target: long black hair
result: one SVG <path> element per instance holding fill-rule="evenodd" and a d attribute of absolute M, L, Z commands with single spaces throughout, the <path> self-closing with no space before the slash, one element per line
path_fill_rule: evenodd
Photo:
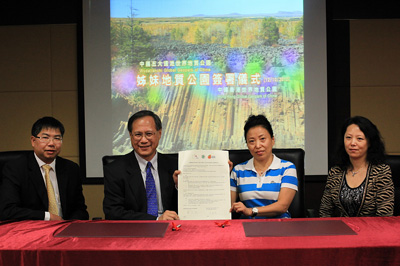
<path fill-rule="evenodd" d="M 385 151 L 385 146 L 383 140 L 379 131 L 375 124 L 374 124 L 368 119 L 364 117 L 360 116 L 355 116 L 347 119 L 344 123 L 341 130 L 341 134 L 342 138 L 340 138 L 336 155 L 336 164 L 344 170 L 348 168 L 351 164 L 349 156 L 346 151 L 343 139 L 347 129 L 351 124 L 357 125 L 364 134 L 368 142 L 367 159 L 369 163 L 374 165 L 382 163 L 385 161 L 386 152 Z"/>

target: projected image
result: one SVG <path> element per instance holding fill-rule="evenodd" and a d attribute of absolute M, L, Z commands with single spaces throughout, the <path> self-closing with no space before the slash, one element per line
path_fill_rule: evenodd
<path fill-rule="evenodd" d="M 242 149 L 246 147 L 243 135 L 243 128 L 245 121 L 250 114 L 265 114 L 272 124 L 275 136 L 275 148 L 304 148 L 304 59 L 303 28 L 303 0 L 239 1 L 199 1 L 165 0 L 125 1 L 111 1 L 111 65 L 112 85 L 111 93 L 113 113 L 113 154 L 126 154 L 132 150 L 127 129 L 127 120 L 134 113 L 142 109 L 152 110 L 160 116 L 163 124 L 162 138 L 158 147 L 159 152 L 169 153 L 192 149 Z"/>

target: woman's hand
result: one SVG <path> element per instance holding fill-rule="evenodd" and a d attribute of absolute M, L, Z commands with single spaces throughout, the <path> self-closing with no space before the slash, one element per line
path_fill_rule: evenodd
<path fill-rule="evenodd" d="M 228 161 L 230 172 L 231 172 L 233 168 L 233 164 L 229 159 Z"/>
<path fill-rule="evenodd" d="M 234 212 L 238 213 L 240 212 L 247 216 L 251 216 L 252 214 L 253 213 L 251 208 L 247 208 L 242 202 L 234 202 L 230 210 L 230 212 Z"/>

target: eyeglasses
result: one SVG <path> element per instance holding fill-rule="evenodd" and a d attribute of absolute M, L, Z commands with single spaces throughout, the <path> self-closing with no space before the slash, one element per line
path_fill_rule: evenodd
<path fill-rule="evenodd" d="M 154 136 L 157 133 L 153 132 L 146 132 L 143 134 L 144 133 L 135 132 L 137 133 L 132 133 L 133 138 L 136 140 L 141 140 L 144 135 L 147 140 L 151 140 Z"/>
<path fill-rule="evenodd" d="M 57 137 L 57 136 L 52 138 L 48 136 L 44 136 L 38 137 L 40 136 L 35 136 L 35 138 L 40 139 L 38 140 L 42 143 L 49 143 L 52 139 L 53 141 L 53 143 L 58 144 L 62 143 L 62 137 Z"/>

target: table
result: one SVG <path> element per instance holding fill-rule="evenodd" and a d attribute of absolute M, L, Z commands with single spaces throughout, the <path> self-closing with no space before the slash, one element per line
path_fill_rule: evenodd
<path fill-rule="evenodd" d="M 174 221 L 181 224 L 181 231 L 172 231 L 172 223 L 169 224 L 164 237 L 142 238 L 119 238 L 113 237 L 105 238 L 53 237 L 71 223 L 111 223 L 123 221 L 36 221 L 4 222 L 0 223 L 0 265 L 87 265 L 220 265 L 400 265 L 400 217 L 367 217 L 365 218 L 328 218 L 341 220 L 357 233 L 357 235 L 283 237 L 246 237 L 242 223 L 250 220 L 233 220 L 224 228 L 216 226 L 215 221 Z M 262 220 L 251 220 L 253 222 L 261 222 L 280 221 L 284 223 L 295 221 L 311 221 L 323 218 L 302 218 L 304 219 Z M 139 223 L 139 221 L 127 221 L 127 223 Z"/>

